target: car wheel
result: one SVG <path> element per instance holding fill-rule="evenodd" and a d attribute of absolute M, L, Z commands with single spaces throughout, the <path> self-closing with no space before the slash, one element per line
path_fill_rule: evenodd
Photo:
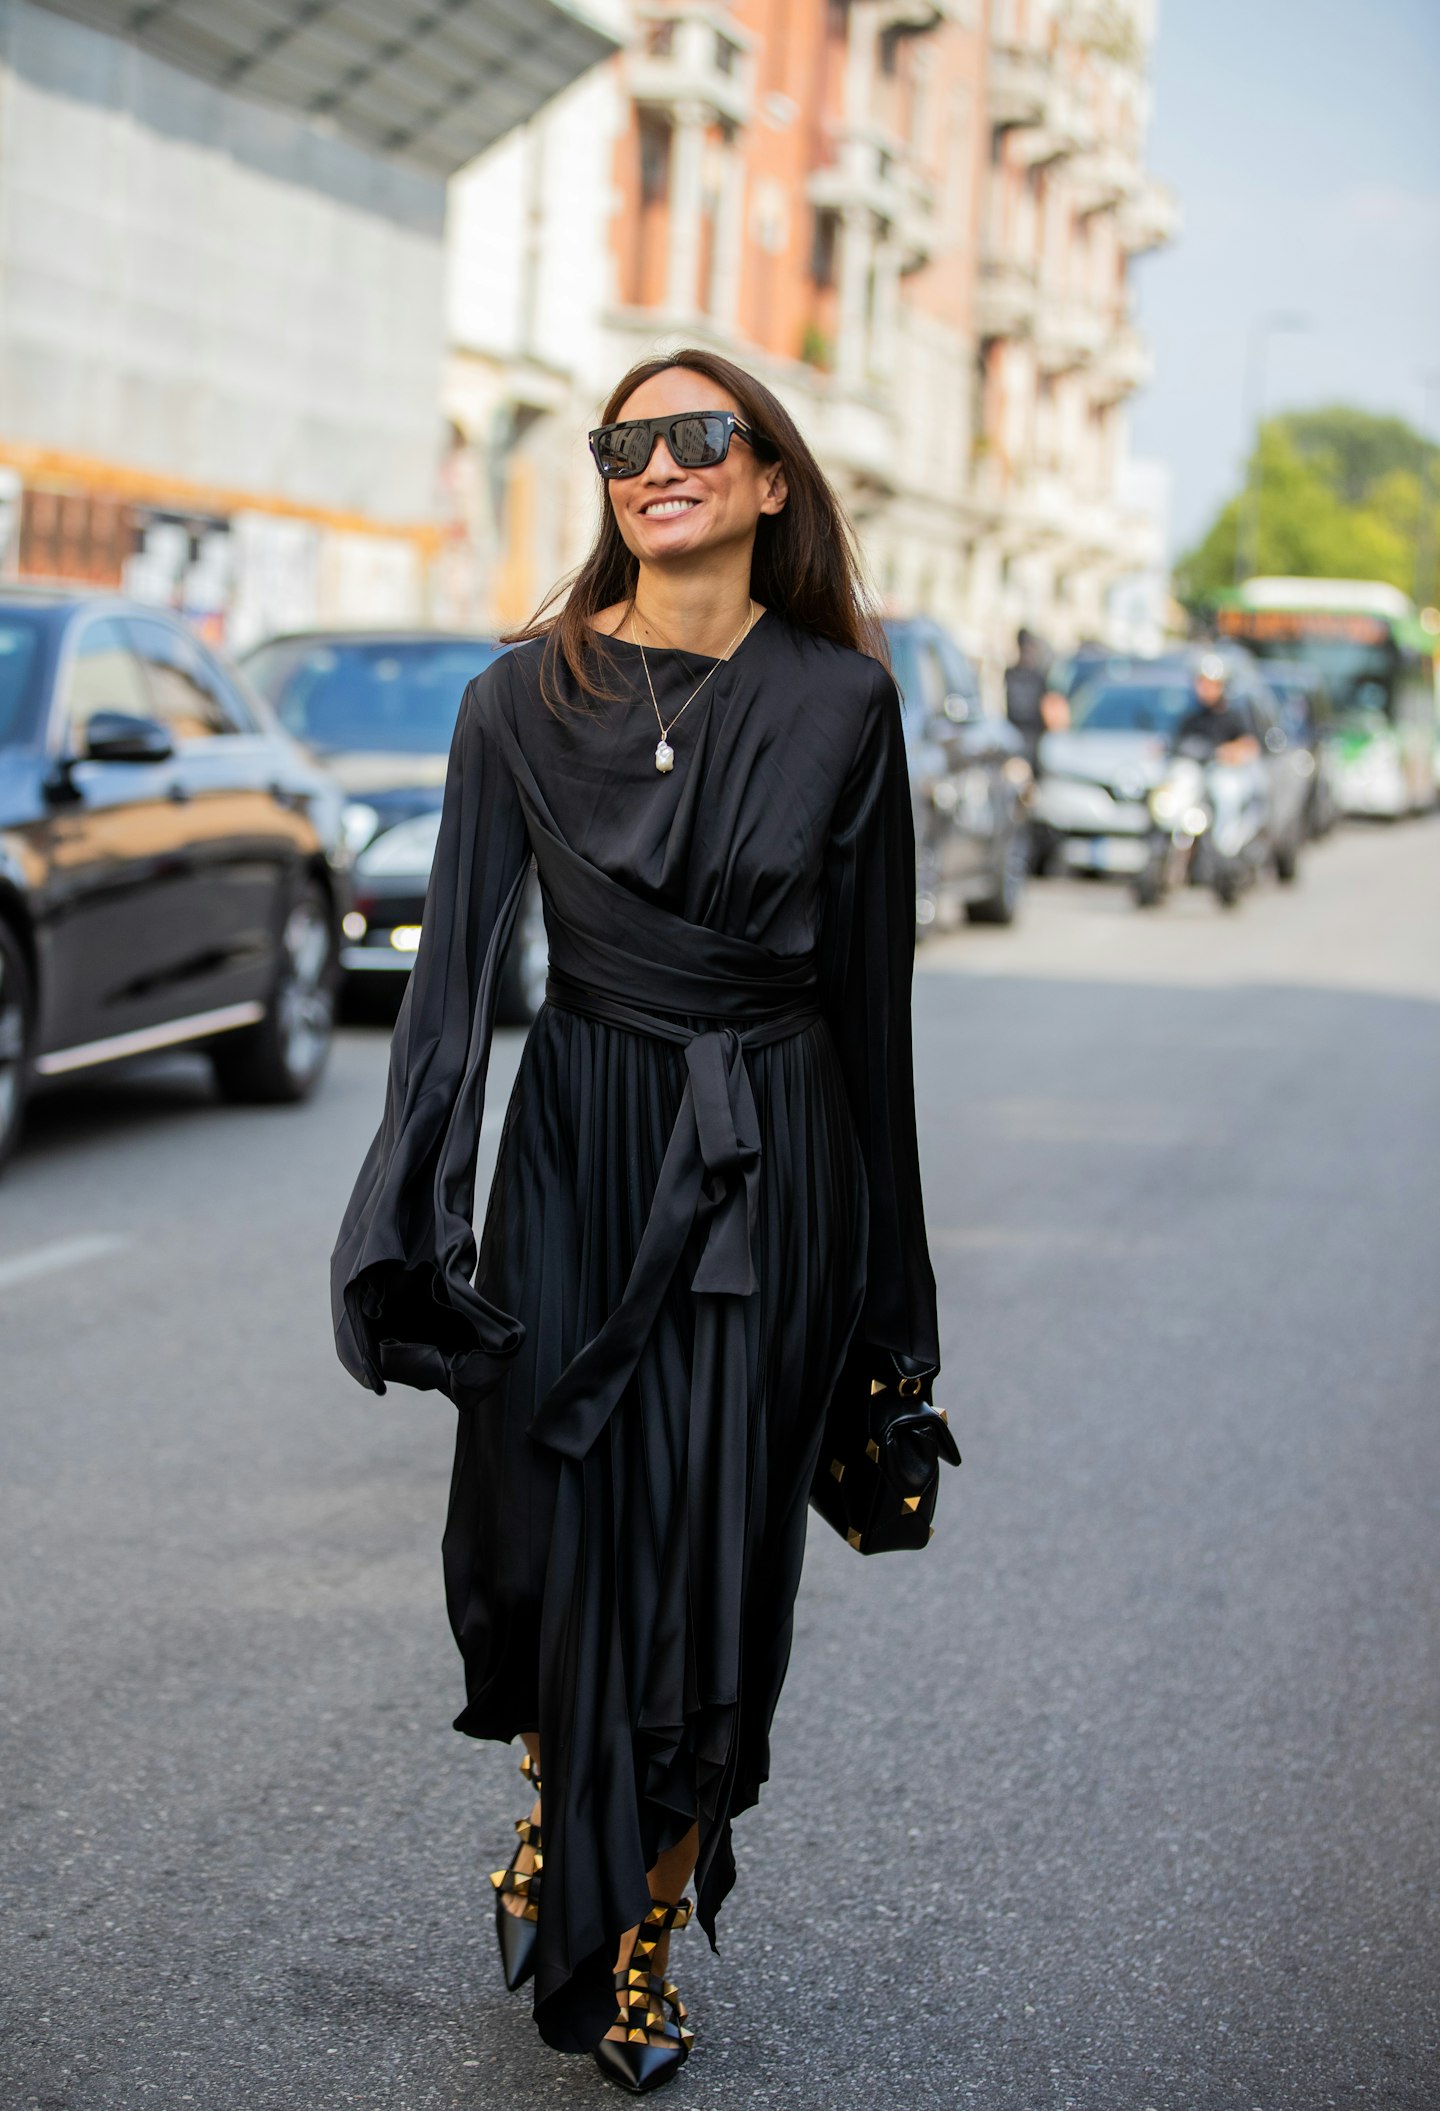
<path fill-rule="evenodd" d="M 242 1103 L 292 1103 L 308 1098 L 323 1071 L 331 1045 L 335 1011 L 336 951 L 328 900 L 318 883 L 307 882 L 288 912 L 283 931 L 278 975 L 265 1016 L 255 1025 L 218 1040 L 211 1052 L 218 1084 L 224 1098 Z"/>
<path fill-rule="evenodd" d="M 1164 854 L 1154 854 L 1133 880 L 1133 895 L 1138 906 L 1145 909 L 1153 908 L 1159 905 L 1166 890 L 1166 868 Z"/>
<path fill-rule="evenodd" d="M 998 886 L 993 893 L 965 905 L 967 918 L 973 923 L 1008 926 L 1014 922 L 1030 867 L 1030 851 L 1025 828 L 1017 825 L 1011 832 L 1004 845 Z"/>
<path fill-rule="evenodd" d="M 34 1031 L 34 993 L 28 966 L 18 941 L 7 924 L 0 920 L 0 1167 L 7 1161 L 20 1132 L 28 1086 L 28 1066 Z"/>
<path fill-rule="evenodd" d="M 502 971 L 496 1006 L 497 1024 L 528 1027 L 544 1004 L 548 971 L 548 941 L 539 886 L 533 874 L 528 882 Z"/>

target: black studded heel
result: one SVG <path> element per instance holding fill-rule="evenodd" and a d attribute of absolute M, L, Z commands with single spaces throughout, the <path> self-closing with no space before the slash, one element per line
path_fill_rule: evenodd
<path fill-rule="evenodd" d="M 695 2035 L 686 2025 L 686 2011 L 674 1981 L 653 1968 L 651 1961 L 664 1935 L 685 1928 L 694 1909 L 689 1898 L 674 1904 L 655 1902 L 639 1928 L 627 1966 L 614 1973 L 617 2001 L 617 2026 L 625 2032 L 623 2040 L 604 2038 L 595 2049 L 596 2061 L 605 2077 L 631 2093 L 647 2093 L 672 2079 L 687 2058 Z"/>
<path fill-rule="evenodd" d="M 496 1930 L 506 1988 L 514 1992 L 533 1975 L 543 1860 L 541 1824 L 527 1817 L 515 1822 L 519 1843 L 508 1867 L 490 1874 L 495 1891 Z M 542 1793 L 539 1769 L 527 1750 L 520 1763 L 520 1770 L 533 1787 L 537 1800 Z M 527 1871 L 516 1866 L 524 1849 L 531 1849 L 533 1865 Z M 512 1912 L 504 1902 L 508 1895 L 524 1901 L 520 1913 Z"/>

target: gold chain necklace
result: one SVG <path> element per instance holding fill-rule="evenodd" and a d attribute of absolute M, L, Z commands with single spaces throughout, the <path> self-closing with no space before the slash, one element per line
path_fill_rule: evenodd
<path fill-rule="evenodd" d="M 639 639 L 635 627 L 635 606 L 633 602 L 630 623 L 631 635 L 641 654 L 642 666 L 660 730 L 660 739 L 655 750 L 655 769 L 661 773 L 668 773 L 674 767 L 674 752 L 668 736 L 678 719 L 695 699 L 720 664 L 725 663 L 753 626 L 756 605 L 752 599 L 747 602 L 747 618 L 719 658 L 708 670 L 667 724 L 660 711 L 643 644 Z"/>

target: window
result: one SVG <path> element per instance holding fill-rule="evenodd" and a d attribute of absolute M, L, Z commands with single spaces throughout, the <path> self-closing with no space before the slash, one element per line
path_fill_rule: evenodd
<path fill-rule="evenodd" d="M 641 203 L 648 206 L 659 203 L 667 194 L 669 181 L 670 131 L 667 125 L 648 116 L 641 119 L 639 133 Z"/>
<path fill-rule="evenodd" d="M 80 631 L 64 694 L 64 707 L 71 732 L 81 736 L 96 712 L 119 712 L 142 717 L 153 716 L 154 707 L 139 663 L 119 618 L 100 618 L 85 622 Z"/>
<path fill-rule="evenodd" d="M 177 742 L 201 740 L 239 731 L 235 711 L 219 673 L 196 640 L 178 628 L 153 617 L 128 618 L 125 626 L 144 666 L 149 696 L 148 710 L 168 727 Z"/>
<path fill-rule="evenodd" d="M 837 213 L 827 210 L 818 210 L 814 212 L 811 254 L 811 277 L 817 288 L 828 289 L 834 286 L 836 278 L 837 242 L 839 222 Z"/>

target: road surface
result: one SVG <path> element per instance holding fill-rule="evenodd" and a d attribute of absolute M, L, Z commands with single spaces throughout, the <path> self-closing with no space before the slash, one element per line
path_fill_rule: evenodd
<path fill-rule="evenodd" d="M 675 1959 L 701 2038 L 668 2102 L 708 2111 L 910 2111 L 1433 2111 L 1440 2098 L 1440 1626 L 1440 823 L 1351 832 L 1316 850 L 1296 891 L 1266 890 L 1229 917 L 1196 895 L 1145 918 L 1119 892 L 1068 882 L 1034 889 L 1017 931 L 967 931 L 926 946 L 917 983 L 917 1074 L 950 1408 L 964 1454 L 927 1555 L 861 1561 L 815 1521 L 770 1790 L 737 1829 L 741 1872 L 715 1960 L 693 1932 Z M 448 2111 L 611 2102 L 591 2065 L 550 2054 L 497 1977 L 488 1882 L 525 1800 L 509 1757 L 450 1732 L 462 1694 L 438 1577 L 452 1411 L 434 1396 L 367 1397 L 338 1370 L 328 1335 L 324 1261 L 379 1107 L 385 1035 L 351 1029 L 312 1108 L 274 1113 L 220 1107 L 197 1063 L 175 1058 L 45 1100 L 0 1194 L 0 1605 L 5 1620 L 1 2104 L 16 2110 Z M 519 1043 L 501 1036 L 490 1105 L 500 1107 Z"/>

